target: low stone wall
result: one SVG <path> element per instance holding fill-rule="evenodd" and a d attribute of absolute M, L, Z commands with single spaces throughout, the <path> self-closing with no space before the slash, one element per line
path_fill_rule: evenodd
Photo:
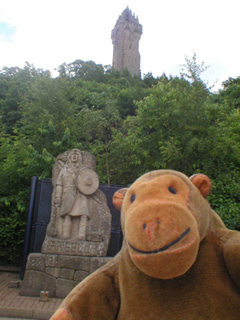
<path fill-rule="evenodd" d="M 41 291 L 49 291 L 49 297 L 54 297 L 63 298 L 80 282 L 89 275 L 112 259 L 108 257 L 91 257 L 60 255 L 54 255 L 37 253 L 33 253 L 28 256 L 24 280 L 20 289 L 20 295 L 29 296 L 40 296 Z"/>

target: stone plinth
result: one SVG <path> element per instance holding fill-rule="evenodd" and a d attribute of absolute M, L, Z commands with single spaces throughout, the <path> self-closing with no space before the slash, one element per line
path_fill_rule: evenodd
<path fill-rule="evenodd" d="M 57 255 L 34 253 L 29 255 L 26 267 L 26 273 L 20 291 L 20 295 L 33 296 L 39 297 L 41 291 L 49 291 L 49 297 L 54 297 L 63 298 L 82 280 L 97 269 L 108 262 L 112 258 L 104 257 L 87 257 L 79 256 Z"/>
<path fill-rule="evenodd" d="M 106 251 L 104 248 L 104 243 L 90 242 L 84 241 L 80 242 L 74 241 L 67 241 L 51 238 L 46 238 L 44 241 L 42 248 L 42 252 L 44 253 L 55 254 L 74 255 L 85 256 L 106 256 Z"/>
<path fill-rule="evenodd" d="M 99 180 L 95 170 L 95 158 L 87 152 L 73 149 L 58 156 L 53 168 L 52 180 L 53 186 L 51 212 L 51 218 L 47 230 L 46 236 L 42 246 L 42 254 L 30 254 L 28 258 L 25 275 L 19 295 L 40 296 L 40 291 L 48 291 L 50 297 L 64 297 L 81 281 L 91 273 L 110 259 L 105 257 L 107 253 L 110 238 L 111 228 L 111 214 L 107 204 L 106 196 L 98 189 L 99 185 Z"/>

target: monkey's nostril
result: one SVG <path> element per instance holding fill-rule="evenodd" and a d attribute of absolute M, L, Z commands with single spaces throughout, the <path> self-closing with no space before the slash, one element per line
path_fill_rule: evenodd
<path fill-rule="evenodd" d="M 146 223 L 143 224 L 143 228 L 145 231 L 146 227 Z"/>
<path fill-rule="evenodd" d="M 158 225 L 160 225 L 160 222 L 157 218 L 156 220 Z"/>

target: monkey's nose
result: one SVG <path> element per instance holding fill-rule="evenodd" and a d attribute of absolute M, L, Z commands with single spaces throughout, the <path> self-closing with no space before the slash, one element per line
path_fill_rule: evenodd
<path fill-rule="evenodd" d="M 154 237 L 154 231 L 159 228 L 160 223 L 159 219 L 154 219 L 156 220 L 146 223 L 144 223 L 143 226 L 142 225 L 144 231 L 146 231 L 149 241 L 152 241 Z"/>
<path fill-rule="evenodd" d="M 144 223 L 142 227 L 143 227 L 143 230 L 146 230 L 148 226 L 149 227 L 153 227 L 159 225 L 160 225 L 160 223 L 159 219 L 156 219 L 155 221 L 147 223 Z"/>

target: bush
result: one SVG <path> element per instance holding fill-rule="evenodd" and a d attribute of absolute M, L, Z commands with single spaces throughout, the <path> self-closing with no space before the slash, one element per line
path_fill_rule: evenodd
<path fill-rule="evenodd" d="M 223 220 L 227 227 L 234 230 L 240 230 L 240 210 L 239 205 L 240 193 L 239 172 L 236 172 L 232 175 L 224 175 L 220 176 L 218 180 L 212 180 L 212 185 L 213 189 L 211 194 L 208 199 L 212 207 L 220 216 Z"/>
<path fill-rule="evenodd" d="M 1 245 L 0 256 L 0 260 L 1 264 L 19 264 L 21 259 L 22 249 L 25 230 L 25 221 L 22 221 L 17 213 L 14 213 L 9 216 L 0 218 L 0 241 Z"/>

